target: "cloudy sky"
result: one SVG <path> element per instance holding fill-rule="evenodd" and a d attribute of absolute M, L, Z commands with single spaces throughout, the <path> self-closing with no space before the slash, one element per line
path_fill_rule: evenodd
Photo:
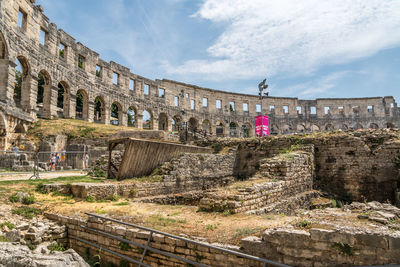
<path fill-rule="evenodd" d="M 46 15 L 61 28 L 85 45 L 98 52 L 104 60 L 117 62 L 126 66 L 133 72 L 152 79 L 166 78 L 220 90 L 256 94 L 258 83 L 266 77 L 273 96 L 287 96 L 308 99 L 327 97 L 393 96 L 400 102 L 400 1 L 396 0 L 244 0 L 58 0 L 37 0 L 44 8 Z"/>

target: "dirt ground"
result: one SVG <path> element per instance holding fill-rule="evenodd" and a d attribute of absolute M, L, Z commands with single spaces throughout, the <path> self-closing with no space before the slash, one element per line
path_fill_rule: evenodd
<path fill-rule="evenodd" d="M 84 176 L 88 173 L 84 171 L 55 171 L 53 172 L 41 172 L 39 173 L 40 177 L 40 179 L 52 179 L 60 177 L 80 176 Z M 24 180 L 28 180 L 32 177 L 33 173 L 32 172 L 22 173 L 1 173 L 0 171 L 0 181 Z"/>

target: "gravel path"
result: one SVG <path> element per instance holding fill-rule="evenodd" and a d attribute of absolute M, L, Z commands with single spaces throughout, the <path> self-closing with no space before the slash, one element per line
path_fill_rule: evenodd
<path fill-rule="evenodd" d="M 77 176 L 83 176 L 87 175 L 87 171 L 56 171 L 52 172 L 40 172 L 40 178 L 43 179 L 51 179 L 60 177 Z M 27 180 L 31 177 L 33 173 L 31 172 L 29 173 L 0 173 L 0 181 L 21 180 Z"/>

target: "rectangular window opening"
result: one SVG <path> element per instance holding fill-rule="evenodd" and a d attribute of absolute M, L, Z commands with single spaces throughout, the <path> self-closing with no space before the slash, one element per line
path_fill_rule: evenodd
<path fill-rule="evenodd" d="M 271 112 L 274 112 L 275 110 L 275 106 L 274 105 L 270 105 L 269 107 Z"/>
<path fill-rule="evenodd" d="M 345 107 L 342 106 L 338 107 L 338 110 L 339 114 L 343 115 L 344 113 L 344 108 Z"/>
<path fill-rule="evenodd" d="M 65 58 L 65 48 L 66 46 L 62 43 L 60 43 L 59 46 L 59 55 L 61 58 Z"/>
<path fill-rule="evenodd" d="M 150 88 L 148 84 L 145 84 L 144 87 L 144 95 L 149 95 Z"/>
<path fill-rule="evenodd" d="M 303 114 L 302 113 L 302 107 L 301 106 L 297 106 L 296 108 L 298 116 L 299 115 Z"/>
<path fill-rule="evenodd" d="M 135 80 L 134 79 L 130 79 L 129 82 L 129 90 L 133 91 L 135 88 Z"/>
<path fill-rule="evenodd" d="M 96 75 L 97 77 L 101 77 L 101 73 L 102 67 L 98 65 L 96 65 Z"/>
<path fill-rule="evenodd" d="M 353 113 L 356 115 L 358 115 L 360 111 L 360 110 L 359 106 L 353 106 L 352 109 L 353 109 Z"/>
<path fill-rule="evenodd" d="M 311 106 L 310 109 L 310 114 L 312 115 L 316 115 L 316 107 L 315 106 Z"/>
<path fill-rule="evenodd" d="M 25 12 L 21 9 L 19 9 L 18 16 L 17 26 L 23 30 L 25 31 L 26 30 L 27 22 L 27 13 Z"/>
<path fill-rule="evenodd" d="M 179 106 L 179 98 L 180 97 L 176 96 L 174 98 L 174 106 L 177 106 L 175 107 Z"/>
<path fill-rule="evenodd" d="M 229 103 L 230 112 L 231 110 L 232 112 L 235 111 L 235 102 L 232 101 L 230 102 Z"/>
<path fill-rule="evenodd" d="M 164 98 L 165 96 L 165 89 L 161 88 L 159 88 L 159 93 L 158 91 L 159 94 L 157 95 L 161 98 Z"/>
<path fill-rule="evenodd" d="M 82 69 L 84 68 L 84 66 L 85 58 L 81 55 L 79 55 L 78 58 L 78 67 Z"/>
<path fill-rule="evenodd" d="M 191 110 L 195 110 L 195 102 L 192 98 L 190 101 Z"/>
<path fill-rule="evenodd" d="M 373 113 L 374 111 L 374 106 L 373 105 L 369 105 L 368 108 L 368 113 Z"/>
<path fill-rule="evenodd" d="M 262 112 L 261 109 L 261 104 L 256 104 L 256 111 L 257 113 L 261 113 Z"/>
<path fill-rule="evenodd" d="M 222 101 L 220 100 L 216 100 L 216 107 L 217 109 L 221 109 L 222 107 Z"/>
<path fill-rule="evenodd" d="M 243 110 L 244 112 L 248 112 L 248 103 L 243 103 Z"/>
<path fill-rule="evenodd" d="M 41 28 L 40 31 L 40 42 L 44 47 L 47 44 L 48 40 L 48 34 L 46 30 L 45 32 L 45 30 Z"/>
<path fill-rule="evenodd" d="M 207 98 L 203 98 L 202 102 L 202 106 L 205 107 L 209 106 L 208 105 L 208 99 Z"/>
<path fill-rule="evenodd" d="M 329 115 L 330 113 L 330 107 L 324 107 L 324 113 L 325 115 Z"/>
<path fill-rule="evenodd" d="M 394 108 L 394 103 L 390 103 L 390 107 L 393 108 Z"/>
<path fill-rule="evenodd" d="M 187 98 L 189 98 L 189 93 L 186 93 L 185 96 Z"/>
<path fill-rule="evenodd" d="M 113 84 L 118 85 L 119 85 L 119 74 L 115 72 L 113 72 Z"/>
<path fill-rule="evenodd" d="M 289 112 L 289 107 L 287 105 L 283 106 L 283 108 L 284 114 L 288 114 Z"/>

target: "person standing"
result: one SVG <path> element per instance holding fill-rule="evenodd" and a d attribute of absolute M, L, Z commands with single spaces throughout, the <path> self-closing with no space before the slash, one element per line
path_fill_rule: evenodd
<path fill-rule="evenodd" d="M 89 167 L 89 155 L 86 151 L 84 154 L 84 169 L 88 169 Z"/>

